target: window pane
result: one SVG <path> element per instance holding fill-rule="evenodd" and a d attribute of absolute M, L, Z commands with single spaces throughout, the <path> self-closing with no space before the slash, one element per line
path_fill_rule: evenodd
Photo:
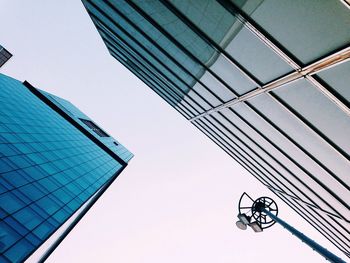
<path fill-rule="evenodd" d="M 29 230 L 31 230 L 38 225 L 42 221 L 42 217 L 40 216 L 31 209 L 29 208 L 25 208 L 27 209 L 22 209 L 18 212 L 13 215 L 14 218 L 19 221 L 22 225 L 26 226 Z"/>
<path fill-rule="evenodd" d="M 350 178 L 346 175 L 350 168 L 349 162 L 339 157 L 339 154 L 332 148 L 321 138 L 314 133 L 270 98 L 266 95 L 262 94 L 249 101 L 257 108 L 269 119 L 288 135 L 297 143 L 300 145 L 313 156 L 337 175 L 349 185 L 350 185 Z"/>
<path fill-rule="evenodd" d="M 0 234 L 2 238 L 1 237 L 0 244 L 0 255 L 4 251 L 14 243 L 22 237 L 15 231 L 13 229 L 3 222 L 0 222 Z"/>
<path fill-rule="evenodd" d="M 188 1 L 178 0 L 171 0 L 172 4 L 179 10 L 190 20 L 199 28 L 208 35 L 211 39 L 217 43 L 222 43 L 227 36 L 235 22 L 236 22 L 236 18 L 234 17 L 222 7 L 219 3 L 214 0 Z"/>
<path fill-rule="evenodd" d="M 263 1 L 256 1 L 256 9 L 250 14 L 251 18 L 265 30 L 303 63 L 306 64 L 349 44 L 350 34 L 350 14 L 349 9 L 339 1 L 299 0 L 290 1 L 284 0 L 267 0 Z M 252 1 L 246 1 L 241 8 L 247 13 L 252 12 L 248 5 Z M 238 5 L 243 1 L 237 0 L 230 0 Z"/>
<path fill-rule="evenodd" d="M 268 82 L 292 70 L 293 69 L 275 53 L 264 44 L 247 29 L 243 25 L 240 21 L 215 0 L 190 1 L 172 0 L 172 4 L 188 18 L 194 24 L 217 44 L 224 49 L 237 61 L 246 69 L 264 83 Z"/>
<path fill-rule="evenodd" d="M 230 86 L 234 91 L 240 95 L 244 94 L 253 89 L 257 86 L 256 85 L 245 77 L 234 65 L 225 58 L 221 55 L 220 55 L 213 63 L 210 68 Z M 234 97 L 233 93 L 231 97 Z"/>
<path fill-rule="evenodd" d="M 221 101 L 212 94 L 206 89 L 198 82 L 196 82 L 192 88 L 194 90 L 208 101 L 213 107 L 217 106 L 221 104 Z M 194 93 L 191 89 L 189 92 L 190 97 L 191 95 L 192 97 Z M 210 89 L 213 90 L 213 86 L 211 86 Z M 214 93 L 218 95 L 220 94 Z M 204 83 L 203 81 L 202 83 Z M 219 97 L 221 97 L 220 95 Z"/>
<path fill-rule="evenodd" d="M 262 159 L 261 156 L 251 145 L 245 144 L 248 142 L 243 139 L 240 140 L 234 137 L 231 133 L 226 130 L 213 119 L 214 118 L 209 117 L 202 120 L 205 125 L 212 131 L 217 134 L 216 136 L 220 142 L 228 148 L 231 149 L 245 159 L 254 164 L 256 168 L 263 172 L 268 179 L 266 181 L 273 186 L 278 189 L 283 189 L 281 182 L 283 180 L 279 172 L 278 174 L 274 168 L 269 162 L 265 162 L 266 159 Z M 284 187 L 285 191 L 290 195 L 294 195 L 294 193 Z M 238 131 L 233 129 L 232 132 L 236 132 Z M 281 179 L 279 183 L 276 179 Z M 247 145 L 250 147 L 248 149 Z M 275 178 L 272 177 L 275 176 Z"/>
<path fill-rule="evenodd" d="M 195 32 L 187 26 L 184 22 L 158 1 L 136 1 L 138 6 L 150 16 L 167 32 L 173 37 L 187 50 L 196 57 L 199 61 L 212 69 L 233 89 L 242 94 L 252 89 L 255 86 L 241 73 L 212 47 Z"/>
<path fill-rule="evenodd" d="M 200 79 L 204 85 L 205 85 L 224 102 L 228 101 L 234 98 L 236 96 L 229 90 L 211 74 L 207 71 L 206 70 Z"/>
<path fill-rule="evenodd" d="M 350 80 L 350 62 L 346 62 L 319 73 L 316 75 L 318 76 L 324 81 L 341 96 L 350 103 L 350 90 L 349 86 Z"/>
<path fill-rule="evenodd" d="M 305 118 L 333 142 L 341 148 L 348 154 L 350 154 L 350 141 L 349 137 L 350 131 L 350 118 L 315 87 L 305 80 L 300 80 L 282 87 L 274 92 L 295 110 Z"/>
<path fill-rule="evenodd" d="M 323 139 L 313 133 L 300 122 L 265 94 L 262 94 L 250 100 L 253 106 L 257 108 L 263 116 L 267 118 L 282 131 L 289 136 L 290 140 L 280 132 L 269 133 L 267 130 L 263 133 L 272 141 L 279 145 L 291 156 L 307 170 L 315 176 L 319 180 L 325 184 L 333 193 L 338 194 L 341 192 L 337 189 L 345 189 L 327 171 L 323 169 L 321 165 L 327 168 L 342 180 L 349 185 L 350 178 L 346 175 L 350 168 L 348 162 L 339 157 L 338 153 L 334 151 L 331 147 L 327 145 Z M 348 216 L 348 209 L 339 202 L 333 206 L 344 216 Z M 325 196 L 322 196 L 328 201 L 335 202 Z M 243 115 L 246 114 L 242 109 L 238 111 Z M 349 195 L 339 194 L 343 198 Z M 235 106 L 234 109 L 237 111 L 239 106 Z M 316 164 L 315 160 L 320 162 Z M 311 160 L 311 157 L 316 158 Z"/>
<path fill-rule="evenodd" d="M 196 120 L 195 122 L 194 120 L 194 125 L 198 128 L 216 143 L 243 166 L 265 185 L 270 185 L 280 190 L 279 188 L 271 178 L 265 174 L 266 171 L 260 167 L 256 168 L 258 165 L 255 160 L 248 156 L 244 153 L 241 153 L 233 148 L 213 133 L 208 126 L 203 120 Z"/>
<path fill-rule="evenodd" d="M 293 170 L 286 169 L 285 159 L 280 160 L 271 156 L 271 146 L 266 149 L 264 149 L 255 144 L 255 140 L 249 138 L 239 130 L 226 120 L 219 116 L 221 114 L 213 114 L 221 123 L 223 126 L 212 118 L 207 118 L 220 129 L 220 133 L 246 151 L 251 156 L 266 168 L 272 174 L 276 176 L 276 181 L 279 180 L 282 189 L 289 194 L 298 196 L 307 202 L 312 203 L 311 199 L 319 206 L 327 210 L 332 211 L 334 202 L 338 202 L 333 197 L 304 173 L 295 167 Z M 315 190 L 319 195 L 327 201 L 331 201 L 332 206 L 326 206 L 324 202 L 321 199 L 311 192 L 311 190 Z M 304 183 L 309 186 L 313 185 L 312 189 L 307 189 Z M 239 136 L 240 140 L 236 139 L 235 136 Z M 305 197 L 302 193 L 306 193 Z M 229 129 L 224 129 L 225 126 Z M 350 201 L 350 199 L 346 201 Z"/>
<path fill-rule="evenodd" d="M 256 37 L 247 29 L 243 26 L 241 29 L 228 45 L 226 48 L 227 52 L 259 80 L 263 83 L 267 83 L 293 70 L 288 64 L 277 55 L 274 51 L 269 48 Z"/>
<path fill-rule="evenodd" d="M 178 17 L 173 14 L 162 4 L 158 1 L 141 1 L 137 0 L 139 1 L 135 1 L 139 7 L 149 15 L 163 28 L 188 50 L 198 58 L 203 63 L 207 63 L 215 53 L 216 51 L 203 40 L 194 32 L 181 21 Z"/>

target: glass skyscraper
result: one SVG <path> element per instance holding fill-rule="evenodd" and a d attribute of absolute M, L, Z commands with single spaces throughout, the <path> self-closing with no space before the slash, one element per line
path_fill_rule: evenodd
<path fill-rule="evenodd" d="M 2 46 L 0 44 L 0 67 L 2 67 L 12 56 L 12 54 Z"/>
<path fill-rule="evenodd" d="M 187 0 L 83 0 L 85 7 L 112 56 L 123 64 L 193 124 L 224 150 L 346 255 L 350 257 L 350 90 L 350 13 L 348 1 L 308 0 Z"/>
<path fill-rule="evenodd" d="M 0 262 L 19 262 L 25 260 L 30 255 L 70 218 L 77 217 L 77 213 L 106 189 L 126 166 L 133 155 L 122 145 L 104 131 L 83 113 L 68 101 L 33 87 L 27 82 L 23 83 L 4 75 L 0 74 L 0 246 Z"/>

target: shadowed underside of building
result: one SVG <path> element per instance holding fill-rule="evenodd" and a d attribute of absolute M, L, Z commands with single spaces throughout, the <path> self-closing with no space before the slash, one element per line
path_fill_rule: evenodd
<path fill-rule="evenodd" d="M 86 9 L 111 54 L 240 164 L 322 234 L 341 251 L 350 257 L 350 135 L 350 60 L 350 10 L 346 1 L 226 0 L 121 0 L 115 1 L 93 0 L 83 0 Z"/>

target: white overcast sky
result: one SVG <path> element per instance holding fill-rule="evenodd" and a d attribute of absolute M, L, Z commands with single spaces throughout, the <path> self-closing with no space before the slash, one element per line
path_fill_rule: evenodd
<path fill-rule="evenodd" d="M 52 255 L 47 262 L 118 262 L 133 263 L 184 262 L 219 263 L 246 262 L 325 262 L 323 258 L 277 224 L 263 233 L 255 234 L 252 230 L 242 231 L 236 228 L 237 203 L 244 190 L 256 198 L 265 194 L 276 199 L 280 208 L 280 216 L 335 253 L 343 257 L 337 249 L 262 185 L 258 181 L 137 78 L 110 56 L 81 2 L 77 0 L 0 0 L 0 43 L 15 55 L 0 71 L 22 81 L 26 80 L 37 87 L 69 100 L 134 153 L 135 157 L 116 181 Z"/>

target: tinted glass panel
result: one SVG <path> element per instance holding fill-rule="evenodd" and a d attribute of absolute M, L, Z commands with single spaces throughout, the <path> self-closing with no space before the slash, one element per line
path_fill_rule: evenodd
<path fill-rule="evenodd" d="M 233 149 L 224 142 L 223 141 L 218 139 L 217 135 L 214 132 L 210 131 L 209 127 L 201 120 L 195 121 L 194 120 L 194 125 L 204 133 L 226 152 L 245 168 L 249 171 L 261 182 L 265 185 L 272 186 L 280 190 L 272 180 L 267 175 L 266 177 L 265 171 L 263 171 L 259 168 L 257 168 L 255 161 L 250 158 L 251 157 L 246 157 L 244 154 L 242 155 L 234 149 Z"/>
<path fill-rule="evenodd" d="M 220 46 L 246 69 L 262 82 L 266 83 L 292 70 L 292 68 L 257 38 L 247 29 L 228 11 L 215 0 L 195 1 L 191 1 L 171 0 L 172 4 L 180 11 L 205 34 Z"/>
<path fill-rule="evenodd" d="M 265 149 L 254 143 L 254 141 L 248 137 L 224 119 L 218 117 L 219 122 L 218 122 L 211 118 L 209 118 L 213 124 L 220 128 L 221 132 L 217 132 L 223 135 L 244 150 L 266 168 L 272 175 L 276 176 L 276 181 L 279 180 L 282 189 L 285 189 L 286 192 L 291 195 L 296 195 L 310 203 L 315 202 L 318 206 L 331 211 L 333 210 L 333 203 L 337 201 L 321 187 L 314 182 L 311 178 L 301 172 L 300 170 L 294 169 L 294 173 L 285 166 L 285 164 L 271 155 L 269 149 Z M 330 205 L 326 206 L 321 199 L 324 198 L 328 201 L 332 201 Z M 320 199 L 318 196 L 311 191 L 316 191 L 321 197 Z M 227 128 L 223 129 L 223 123 Z M 308 185 L 314 185 L 311 189 Z M 239 136 L 239 139 L 235 136 Z"/>
<path fill-rule="evenodd" d="M 350 32 L 348 29 L 350 26 L 350 16 L 349 9 L 339 1 L 298 0 L 292 1 L 268 0 L 256 2 L 256 8 L 252 13 L 249 4 L 254 1 L 248 1 L 242 5 L 242 1 L 230 0 L 239 5 L 241 4 L 244 11 L 251 12 L 250 17 L 303 63 L 306 64 L 349 44 Z M 327 23 L 323 23 L 319 21 L 327 21 Z"/>
<path fill-rule="evenodd" d="M 350 80 L 350 62 L 346 62 L 319 73 L 316 75 L 318 76 L 329 85 L 331 89 L 333 89 L 342 97 L 348 102 L 350 103 L 350 90 L 349 86 Z"/>
<path fill-rule="evenodd" d="M 20 82 L 0 74 L 0 122 L 1 126 L 0 133 L 1 138 L 0 145 L 0 185 L 0 214 L 1 218 L 0 235 L 0 252 L 8 260 L 15 262 L 23 260 L 61 225 L 74 211 L 78 207 L 87 200 L 108 180 L 123 166 L 64 118 L 42 101 Z M 86 129 L 100 129 L 91 121 L 83 119 L 87 125 Z M 73 209 L 66 210 L 65 206 L 73 200 L 78 200 L 74 205 Z M 86 188 L 90 189 L 84 197 L 80 195 Z"/>
<path fill-rule="evenodd" d="M 273 92 L 276 94 L 314 126 L 324 135 L 350 155 L 350 141 L 349 137 L 350 131 L 350 118 L 335 104 L 325 96 L 315 87 L 305 80 L 300 80 L 284 86 Z"/>
<path fill-rule="evenodd" d="M 256 85 L 247 79 L 234 65 L 221 55 L 213 62 L 213 63 L 211 67 L 210 68 L 230 86 L 232 90 L 233 90 L 240 95 L 244 94 L 253 89 L 257 86 Z M 232 93 L 231 98 L 235 97 Z"/>
<path fill-rule="evenodd" d="M 339 154 L 335 152 L 333 148 L 326 144 L 322 138 L 318 136 L 282 107 L 266 95 L 262 94 L 249 101 L 258 108 L 261 113 L 280 129 L 288 135 L 287 138 L 284 134 L 285 139 L 289 138 L 289 145 L 294 145 L 293 147 L 282 148 L 289 152 L 289 148 L 295 149 L 295 144 L 298 145 L 299 151 L 301 150 L 304 154 L 307 154 L 310 158 L 314 157 L 313 162 L 317 161 L 318 166 L 325 165 L 328 167 L 332 167 L 332 173 L 324 173 L 326 170 L 322 173 L 324 177 L 319 176 L 322 174 L 315 173 L 316 178 L 320 178 L 324 182 L 326 186 L 333 190 L 333 192 L 337 194 L 336 187 L 339 187 L 339 183 L 335 182 L 335 177 L 338 177 L 346 183 L 348 183 L 349 178 L 345 176 L 346 172 L 349 168 L 348 162 L 341 158 L 339 158 Z M 338 211 L 343 211 L 340 213 L 344 216 L 348 216 L 348 209 L 339 203 L 338 204 Z M 264 133 L 273 141 L 281 137 L 281 132 L 279 137 L 273 138 L 272 134 Z M 306 164 L 304 159 L 305 169 L 309 169 L 309 165 Z"/>

